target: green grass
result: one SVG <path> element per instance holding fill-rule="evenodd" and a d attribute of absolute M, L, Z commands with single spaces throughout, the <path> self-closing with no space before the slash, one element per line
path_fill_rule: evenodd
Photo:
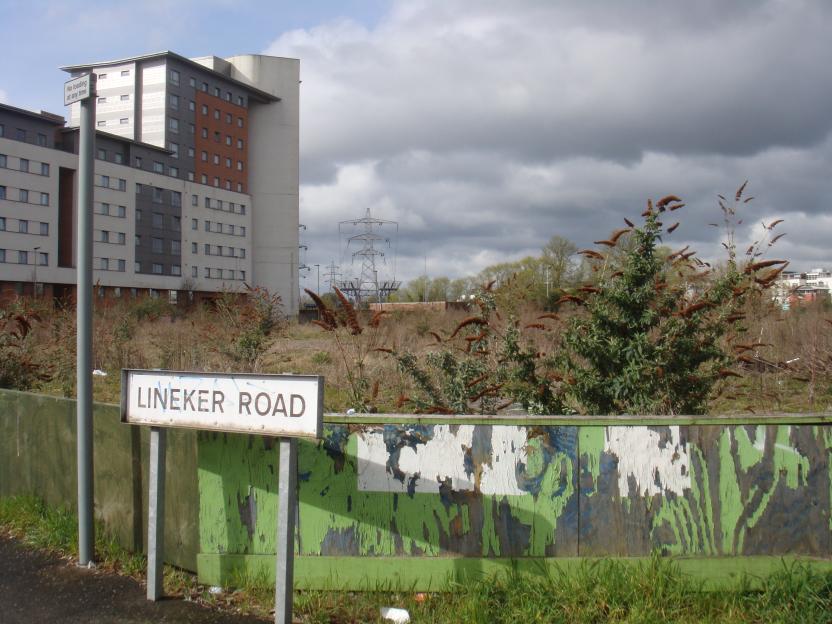
<path fill-rule="evenodd" d="M 379 607 L 394 606 L 409 610 L 413 622 L 492 624 L 513 624 L 517 622 L 577 623 L 722 622 L 731 624 L 758 623 L 832 622 L 832 573 L 818 573 L 806 564 L 787 564 L 751 587 L 748 579 L 740 579 L 734 587 L 704 592 L 702 582 L 685 575 L 673 561 L 657 555 L 636 566 L 612 560 L 592 560 L 572 570 L 541 571 L 540 575 L 508 574 L 450 586 L 446 592 L 422 593 L 384 589 L 362 592 L 326 591 L 295 591 L 295 617 L 308 624 L 335 624 L 353 622 L 380 622 Z M 67 508 L 53 508 L 32 497 L 0 498 L 0 533 L 6 533 L 31 546 L 69 557 L 77 554 L 77 519 Z M 168 567 L 165 580 L 166 592 L 218 608 L 268 617 L 274 601 L 274 586 L 262 578 L 234 578 L 235 587 L 214 595 L 198 584 L 192 574 Z M 99 527 L 97 531 L 96 554 L 98 566 L 140 578 L 145 572 L 146 559 L 123 549 Z"/>

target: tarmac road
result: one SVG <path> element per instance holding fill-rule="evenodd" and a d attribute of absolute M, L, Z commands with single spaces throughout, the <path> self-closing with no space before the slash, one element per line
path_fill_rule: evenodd
<path fill-rule="evenodd" d="M 176 599 L 168 599 L 153 603 L 145 599 L 145 588 L 133 579 L 77 567 L 66 561 L 24 547 L 10 539 L 0 536 L 0 624 L 63 623 L 126 624 L 159 623 L 229 624 L 234 623 L 263 624 L 264 620 L 254 618 L 220 613 L 194 603 Z"/>

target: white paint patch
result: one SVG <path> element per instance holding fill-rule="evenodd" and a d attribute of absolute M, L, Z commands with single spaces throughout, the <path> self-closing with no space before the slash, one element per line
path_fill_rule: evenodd
<path fill-rule="evenodd" d="M 399 453 L 398 467 L 404 474 L 404 482 L 400 481 L 387 469 L 388 451 L 381 431 L 366 432 L 358 436 L 357 453 L 358 489 L 362 491 L 396 492 L 404 494 L 415 476 L 414 491 L 418 493 L 438 493 L 441 484 L 450 480 L 453 491 L 472 491 L 476 490 L 475 475 L 466 473 L 465 457 L 473 443 L 474 425 L 459 425 L 453 433 L 450 425 L 436 425 L 433 429 L 433 437 L 425 443 L 402 448 Z M 517 464 L 526 462 L 526 429 L 519 427 L 495 427 L 491 428 L 492 458 L 481 466 L 481 493 L 492 495 L 522 495 L 527 493 L 519 488 L 516 476 Z"/>
<path fill-rule="evenodd" d="M 672 492 L 679 495 L 691 487 L 690 462 L 687 445 L 681 443 L 680 426 L 669 426 L 669 439 L 663 448 L 660 445 L 661 437 L 659 432 L 644 426 L 620 427 L 606 427 L 604 452 L 618 457 L 618 482 L 620 496 L 650 496 Z M 630 477 L 634 478 L 637 492 L 630 492 Z"/>
<path fill-rule="evenodd" d="M 480 490 L 483 494 L 494 495 L 522 495 L 528 492 L 519 488 L 517 482 L 517 464 L 527 464 L 527 429 L 522 427 L 504 427 L 492 426 L 491 444 L 492 450 L 491 463 L 483 466 L 480 483 Z"/>

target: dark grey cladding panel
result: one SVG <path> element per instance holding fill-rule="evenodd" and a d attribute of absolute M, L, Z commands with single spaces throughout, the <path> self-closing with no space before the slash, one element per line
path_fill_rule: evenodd
<path fill-rule="evenodd" d="M 10 110 L 5 107 L 0 107 L 0 123 L 3 127 L 3 138 L 25 142 L 50 148 L 55 148 L 55 133 L 64 126 L 55 122 L 40 118 L 36 114 L 32 114 Z"/>
<path fill-rule="evenodd" d="M 172 275 L 171 270 L 172 265 L 182 265 L 181 250 L 177 253 L 171 251 L 171 242 L 176 240 L 181 246 L 181 205 L 174 205 L 173 198 L 174 190 L 142 184 L 136 192 L 136 234 L 140 239 L 135 248 L 136 261 L 141 264 L 140 273 L 152 274 L 153 263 L 162 264 L 162 275 Z M 162 240 L 162 252 L 153 251 L 153 238 Z M 159 196 L 155 189 L 161 189 L 161 202 L 157 200 Z M 178 219 L 180 228 L 176 228 L 176 219 Z"/>
<path fill-rule="evenodd" d="M 196 129 L 195 124 L 196 116 L 195 111 L 191 111 L 189 105 L 191 101 L 195 102 L 195 88 L 190 86 L 189 79 L 195 73 L 190 66 L 170 58 L 168 58 L 168 99 L 166 103 L 166 124 L 165 128 L 166 146 L 170 143 L 176 143 L 179 147 L 179 158 L 172 158 L 172 164 L 179 169 L 179 178 L 185 179 L 188 171 L 194 172 L 194 157 L 188 157 L 188 148 L 195 148 Z M 170 70 L 178 71 L 180 77 L 178 86 L 170 82 Z M 179 132 L 172 132 L 169 121 L 170 117 L 179 121 Z M 176 95 L 178 99 L 178 108 L 174 109 L 171 105 L 170 95 Z M 194 126 L 194 133 L 190 131 L 190 126 Z"/>

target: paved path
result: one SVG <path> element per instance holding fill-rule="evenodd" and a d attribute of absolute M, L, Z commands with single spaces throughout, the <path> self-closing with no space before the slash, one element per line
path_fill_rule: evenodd
<path fill-rule="evenodd" d="M 76 567 L 65 561 L 22 547 L 16 542 L 0 536 L 0 624 L 61 623 L 128 624 L 157 623 L 229 624 L 234 623 L 261 624 L 265 621 L 254 618 L 222 614 L 196 604 L 176 599 L 163 600 L 155 603 L 146 600 L 144 588 L 133 579 Z"/>

